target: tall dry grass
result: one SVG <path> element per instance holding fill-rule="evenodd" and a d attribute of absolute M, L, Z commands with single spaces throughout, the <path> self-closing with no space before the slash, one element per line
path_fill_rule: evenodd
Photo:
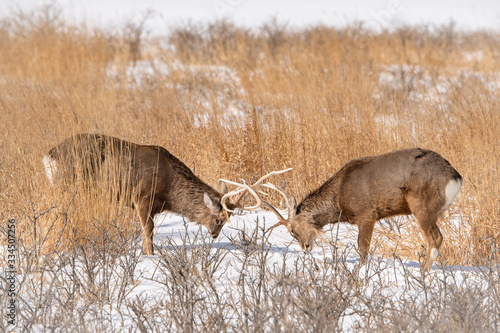
<path fill-rule="evenodd" d="M 227 179 L 253 179 L 271 170 L 293 167 L 294 171 L 279 180 L 287 191 L 300 199 L 328 178 L 343 164 L 352 158 L 416 146 L 432 149 L 444 156 L 464 177 L 464 186 L 459 199 L 440 224 L 445 237 L 443 256 L 450 263 L 470 264 L 484 262 L 496 249 L 496 240 L 500 235 L 500 185 L 498 181 L 500 135 L 499 87 L 500 83 L 500 34 L 488 32 L 462 33 L 453 27 L 402 27 L 392 32 L 370 33 L 357 26 L 340 29 L 320 26 L 299 30 L 291 30 L 272 22 L 256 30 L 248 30 L 226 22 L 178 27 L 164 36 L 144 39 L 145 34 L 135 31 L 135 38 L 84 26 L 71 26 L 61 20 L 56 8 L 46 7 L 33 13 L 14 13 L 0 24 L 0 180 L 1 220 L 15 215 L 22 236 L 31 239 L 45 235 L 51 248 L 77 238 L 82 229 L 91 233 L 93 223 L 119 220 L 125 226 L 139 224 L 135 213 L 98 198 L 85 198 L 76 187 L 63 190 L 48 186 L 41 160 L 49 149 L 67 137 L 82 132 L 96 132 L 115 136 L 138 143 L 162 145 L 192 168 L 202 179 L 215 186 L 221 176 Z M 421 252 L 422 241 L 414 219 L 394 219 L 377 232 L 374 242 L 382 243 L 385 253 L 398 252 L 414 258 Z M 133 62 L 138 69 L 146 61 L 152 62 L 154 71 L 146 76 L 132 78 L 127 74 Z M 400 225 L 409 225 L 410 235 L 396 232 Z"/>

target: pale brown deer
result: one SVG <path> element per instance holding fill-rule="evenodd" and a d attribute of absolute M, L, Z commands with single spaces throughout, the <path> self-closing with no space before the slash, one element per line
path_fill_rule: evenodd
<path fill-rule="evenodd" d="M 447 160 L 434 151 L 417 148 L 400 150 L 376 156 L 369 156 L 351 160 L 322 185 L 305 197 L 299 205 L 295 204 L 295 199 L 280 191 L 288 205 L 289 214 L 287 220 L 270 204 L 260 199 L 257 193 L 259 186 L 251 187 L 245 184 L 238 184 L 240 190 L 245 189 L 255 197 L 257 203 L 254 207 L 263 206 L 271 210 L 278 216 L 279 221 L 273 228 L 284 224 L 290 233 L 299 243 L 303 250 L 311 250 L 317 237 L 325 225 L 330 223 L 347 222 L 358 226 L 358 246 L 361 264 L 366 260 L 375 223 L 378 220 L 395 216 L 412 214 L 416 217 L 427 243 L 427 251 L 423 269 L 429 270 L 438 255 L 443 238 L 436 221 L 455 199 L 460 191 L 463 179 Z M 233 196 L 234 191 L 225 196 Z"/>
<path fill-rule="evenodd" d="M 147 255 L 153 255 L 153 242 L 154 216 L 164 211 L 168 211 L 184 215 L 191 221 L 205 226 L 213 238 L 217 238 L 223 226 L 229 219 L 231 212 L 225 212 L 220 203 L 222 195 L 197 177 L 185 164 L 161 146 L 136 144 L 113 137 L 96 134 L 79 134 L 67 139 L 49 151 L 43 160 L 48 178 L 52 184 L 61 181 L 75 182 L 79 176 L 87 184 L 103 182 L 114 183 L 118 188 L 114 189 L 121 200 L 126 200 L 125 204 L 136 208 L 142 225 L 143 253 Z M 224 184 L 220 189 L 223 193 L 227 192 L 227 188 Z M 234 209 L 235 205 L 229 204 L 229 209 Z"/>

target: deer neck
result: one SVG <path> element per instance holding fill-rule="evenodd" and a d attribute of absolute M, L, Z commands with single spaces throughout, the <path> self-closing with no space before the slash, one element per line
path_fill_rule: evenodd
<path fill-rule="evenodd" d="M 176 179 L 174 189 L 171 194 L 170 192 L 171 211 L 185 216 L 192 222 L 202 222 L 210 212 L 204 202 L 203 198 L 204 192 L 214 197 L 220 197 L 220 194 L 207 184 L 193 175 L 188 177 L 181 176 Z"/>
<path fill-rule="evenodd" d="M 341 215 L 341 211 L 338 202 L 338 188 L 336 179 L 333 177 L 316 190 L 310 193 L 300 204 L 297 209 L 297 214 L 303 215 L 309 223 L 313 224 L 318 229 L 320 229 L 327 224 L 334 223 L 344 220 Z"/>

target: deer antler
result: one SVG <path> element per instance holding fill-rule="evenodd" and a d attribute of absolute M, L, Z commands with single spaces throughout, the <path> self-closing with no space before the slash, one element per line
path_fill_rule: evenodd
<path fill-rule="evenodd" d="M 235 212 L 227 208 L 225 201 L 230 197 L 237 195 L 239 195 L 237 199 L 239 199 L 248 191 L 254 197 L 258 198 L 258 196 L 253 188 L 257 186 L 254 185 L 250 186 L 244 181 L 241 183 L 234 182 L 222 179 L 219 180 L 231 185 L 236 186 L 237 189 L 229 192 L 224 195 L 221 200 L 221 204 L 225 210 L 231 212 Z M 247 207 L 241 207 L 245 210 L 254 211 L 258 209 L 260 202 L 260 198 L 259 198 L 256 205 Z"/>
<path fill-rule="evenodd" d="M 273 212 L 278 218 L 280 222 L 269 229 L 269 231 L 280 225 L 287 225 L 288 220 L 283 217 L 274 206 L 267 202 L 262 200 L 256 192 L 266 194 L 258 190 L 262 187 L 266 187 L 275 190 L 282 195 L 286 204 L 286 207 L 289 207 L 289 197 L 281 190 L 274 185 L 269 183 L 262 183 L 267 179 L 275 175 L 281 174 L 292 170 L 292 168 L 288 168 L 280 171 L 274 171 L 263 176 L 252 185 L 248 185 L 244 180 L 240 183 L 230 181 L 222 179 L 219 180 L 238 188 L 224 195 L 221 200 L 221 204 L 226 211 L 234 212 L 226 207 L 225 201 L 230 197 L 238 195 L 237 201 L 247 192 L 254 197 L 256 204 L 248 207 L 242 207 L 243 210 L 255 211 L 262 207 L 266 208 Z"/>

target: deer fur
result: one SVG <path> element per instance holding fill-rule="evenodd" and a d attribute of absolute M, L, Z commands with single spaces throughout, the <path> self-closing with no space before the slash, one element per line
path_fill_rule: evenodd
<path fill-rule="evenodd" d="M 143 253 L 147 255 L 153 254 L 153 242 L 154 216 L 163 211 L 168 211 L 183 215 L 191 221 L 205 226 L 214 239 L 218 236 L 225 222 L 229 219 L 230 213 L 224 211 L 220 203 L 221 194 L 198 178 L 186 165 L 161 146 L 136 144 L 113 137 L 96 134 L 79 134 L 67 139 L 49 151 L 43 160 L 48 178 L 52 184 L 62 181 L 75 182 L 80 176 L 86 184 L 104 182 L 116 184 L 116 190 L 120 200 L 125 200 L 128 205 L 136 208 L 142 225 Z M 227 189 L 224 184 L 220 190 L 225 193 Z M 234 205 L 228 204 L 232 210 Z"/>
<path fill-rule="evenodd" d="M 286 226 L 293 237 L 298 240 L 303 250 L 311 250 L 318 235 L 327 223 L 346 222 L 357 225 L 359 230 L 358 247 L 362 263 L 366 260 L 375 223 L 377 220 L 395 216 L 412 214 L 416 217 L 427 243 L 427 258 L 424 264 L 424 269 L 429 270 L 434 260 L 438 256 L 443 237 L 437 225 L 438 218 L 444 212 L 457 196 L 462 186 L 462 177 L 447 161 L 436 152 L 425 149 L 415 148 L 396 151 L 376 156 L 370 156 L 352 160 L 347 163 L 335 174 L 316 190 L 307 195 L 297 207 L 293 198 L 289 212 L 289 216 Z"/>

